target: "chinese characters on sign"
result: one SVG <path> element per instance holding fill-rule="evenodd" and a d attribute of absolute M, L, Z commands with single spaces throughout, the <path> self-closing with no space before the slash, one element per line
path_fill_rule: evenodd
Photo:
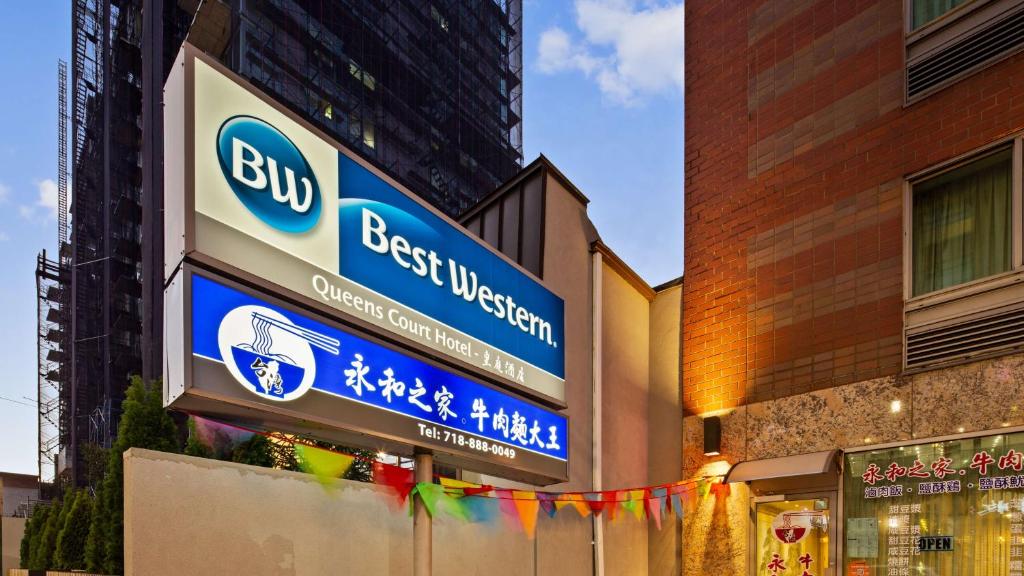
<path fill-rule="evenodd" d="M 857 520 L 857 526 L 867 529 L 873 525 L 879 536 L 878 555 L 868 546 L 859 545 L 872 539 L 861 530 L 847 534 L 847 545 L 844 549 L 844 567 L 889 576 L 909 576 L 920 573 L 947 573 L 954 565 L 962 576 L 997 574 L 1011 576 L 1024 576 L 1024 432 L 985 437 L 960 439 L 914 446 L 847 454 L 844 487 L 844 515 Z"/>
<path fill-rule="evenodd" d="M 290 402 L 310 393 L 319 402 L 335 402 L 331 398 L 339 398 L 405 418 L 414 425 L 401 427 L 406 441 L 440 443 L 457 451 L 516 462 L 526 452 L 564 463 L 567 459 L 567 421 L 564 416 L 515 396 L 419 360 L 411 356 L 319 322 L 201 276 L 193 275 L 192 343 L 194 357 L 212 360 L 228 368 L 242 388 L 266 400 Z M 262 382 L 273 375 L 279 392 Z"/>
<path fill-rule="evenodd" d="M 1024 487 L 1024 475 L 1005 475 L 997 477 L 987 477 L 991 471 L 1021 471 L 1024 467 L 1024 453 L 1011 448 L 997 459 L 986 450 L 982 450 L 972 455 L 968 468 L 959 470 L 952 468 L 952 458 L 940 457 L 929 464 L 931 472 L 927 471 L 923 462 L 918 458 L 909 466 L 902 466 L 896 462 L 890 462 L 884 470 L 877 463 L 871 462 L 861 475 L 862 482 L 867 485 L 864 489 L 864 497 L 870 499 L 900 497 L 914 492 L 914 486 L 905 487 L 901 484 L 895 484 L 903 478 L 936 478 L 937 482 L 917 482 L 916 487 L 918 494 L 925 495 L 961 492 L 962 484 L 959 479 L 945 480 L 947 476 L 952 477 L 963 476 L 968 473 L 968 469 L 976 471 L 979 476 L 978 490 L 991 490 L 1012 489 Z M 894 484 L 874 486 L 884 480 Z"/>

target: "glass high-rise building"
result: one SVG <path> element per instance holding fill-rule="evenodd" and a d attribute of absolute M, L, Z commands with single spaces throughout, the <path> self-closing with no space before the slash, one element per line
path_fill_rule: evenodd
<path fill-rule="evenodd" d="M 62 372 L 59 471 L 78 485 L 84 481 L 83 444 L 109 445 L 116 430 L 120 402 L 132 374 L 159 377 L 161 361 L 162 245 L 161 86 L 183 40 L 195 44 L 359 154 L 447 214 L 456 217 L 517 172 L 521 165 L 521 0 L 205 0 L 74 0 L 72 21 L 71 104 L 71 203 L 69 293 Z"/>

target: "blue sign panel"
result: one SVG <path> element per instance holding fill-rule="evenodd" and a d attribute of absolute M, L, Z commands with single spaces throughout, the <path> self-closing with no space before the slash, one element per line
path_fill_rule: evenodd
<path fill-rule="evenodd" d="M 449 326 L 517 357 L 559 378 L 564 378 L 564 301 L 529 276 L 495 255 L 472 239 L 345 155 L 339 154 L 340 202 L 339 209 L 340 275 Z"/>
<path fill-rule="evenodd" d="M 308 394 L 325 394 L 416 420 L 422 437 L 438 440 L 454 432 L 452 441 L 461 449 L 514 459 L 517 451 L 526 451 L 561 461 L 567 461 L 567 418 L 511 395 L 424 362 L 209 279 L 192 274 L 192 355 L 224 364 L 240 387 L 271 402 L 288 402 Z"/>

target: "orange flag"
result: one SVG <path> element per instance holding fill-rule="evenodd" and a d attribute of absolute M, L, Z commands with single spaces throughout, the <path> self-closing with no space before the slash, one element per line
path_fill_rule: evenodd
<path fill-rule="evenodd" d="M 529 539 L 534 539 L 539 507 L 539 502 L 536 498 L 536 494 L 532 492 L 518 491 L 513 491 L 513 502 L 518 513 L 521 524 Z"/>

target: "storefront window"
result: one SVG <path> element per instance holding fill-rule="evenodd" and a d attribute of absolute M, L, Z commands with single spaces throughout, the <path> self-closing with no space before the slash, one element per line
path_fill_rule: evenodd
<path fill-rule="evenodd" d="M 844 477 L 844 572 L 851 575 L 894 576 L 929 575 L 982 576 L 1024 576 L 1024 432 L 847 454 Z"/>
<path fill-rule="evenodd" d="M 828 498 L 760 502 L 756 504 L 756 528 L 755 532 L 757 561 L 756 574 L 774 576 L 791 575 L 826 576 L 831 573 L 829 569 Z"/>

